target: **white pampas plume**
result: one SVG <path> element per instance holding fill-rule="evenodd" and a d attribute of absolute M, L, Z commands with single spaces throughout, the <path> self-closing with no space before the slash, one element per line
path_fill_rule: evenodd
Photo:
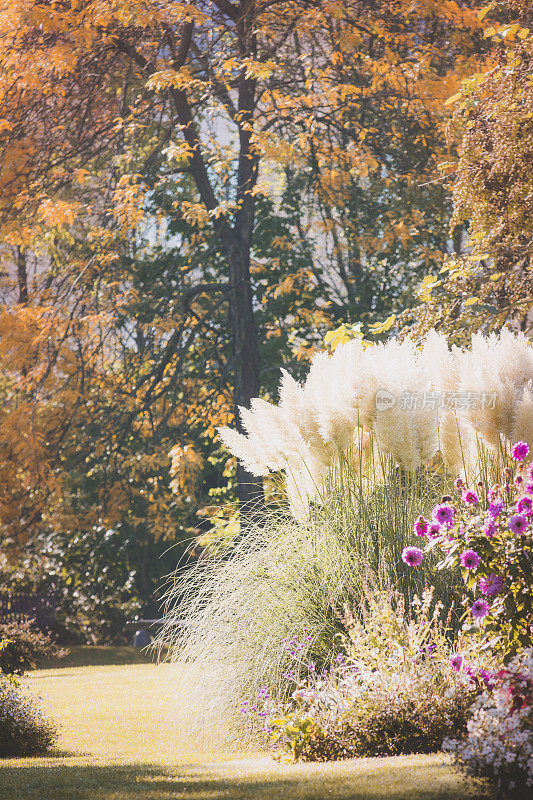
<path fill-rule="evenodd" d="M 400 464 L 409 470 L 415 470 L 435 454 L 438 447 L 437 424 L 437 407 L 425 403 L 425 393 L 429 382 L 423 370 L 423 360 L 412 340 L 399 341 L 392 339 L 373 348 L 371 367 L 380 389 L 389 393 L 394 399 L 394 405 L 379 411 L 375 414 L 374 429 L 378 445 L 381 450 L 390 455 Z"/>
<path fill-rule="evenodd" d="M 284 471 L 293 515 L 302 520 L 307 515 L 310 502 L 320 495 L 331 467 L 347 452 L 361 450 L 361 443 L 375 439 L 378 448 L 408 470 L 415 470 L 432 458 L 439 449 L 447 465 L 456 473 L 465 477 L 476 473 L 479 448 L 498 449 L 502 437 L 514 441 L 522 438 L 533 448 L 533 349 L 523 334 L 473 335 L 470 349 L 449 348 L 444 335 L 430 330 L 419 350 L 411 339 L 394 339 L 366 348 L 358 338 L 336 348 L 333 354 L 320 353 L 314 356 L 307 378 L 303 386 L 282 369 L 278 405 L 254 398 L 249 409 L 240 409 L 245 436 L 225 428 L 219 431 L 223 442 L 253 474 L 264 475 L 271 471 Z M 376 394 L 380 389 L 394 402 L 377 407 Z M 374 458 L 371 445 L 362 460 Z"/>
<path fill-rule="evenodd" d="M 318 411 L 316 403 L 317 398 L 309 388 L 300 386 L 286 371 L 282 369 L 282 380 L 280 390 L 280 407 L 285 415 L 298 429 L 306 450 L 316 462 L 326 470 L 335 454 L 335 448 L 323 441 L 319 430 Z"/>
<path fill-rule="evenodd" d="M 352 374 L 349 356 L 352 350 L 346 345 L 338 348 L 333 355 L 319 354 L 314 357 L 309 374 L 304 386 L 304 393 L 314 408 L 318 434 L 332 456 L 344 451 L 351 444 L 357 421 L 357 410 L 352 406 L 353 396 Z"/>
<path fill-rule="evenodd" d="M 476 434 L 472 427 L 468 424 L 456 410 L 451 410 L 443 412 L 439 419 L 439 448 L 445 463 L 453 475 L 470 481 L 474 479 L 477 456 Z"/>
<path fill-rule="evenodd" d="M 530 448 L 530 452 L 533 452 L 533 381 L 529 381 L 523 392 L 522 397 L 518 403 L 516 408 L 514 426 L 511 438 L 511 442 L 522 441 L 526 441 Z"/>
<path fill-rule="evenodd" d="M 228 427 L 219 427 L 217 430 L 220 440 L 229 451 L 240 460 L 247 471 L 256 476 L 265 476 L 269 474 L 270 468 L 268 464 L 259 457 L 255 444 L 250 441 L 245 435 L 239 433 L 235 430 Z"/>
<path fill-rule="evenodd" d="M 456 390 L 458 383 L 457 363 L 450 350 L 445 336 L 433 329 L 428 332 L 423 343 L 419 361 L 421 367 L 428 383 L 428 389 L 440 392 L 452 392 Z"/>
<path fill-rule="evenodd" d="M 475 454 L 475 437 L 470 427 L 453 406 L 449 407 L 449 401 L 457 391 L 459 379 L 458 359 L 460 352 L 456 347 L 451 352 L 446 337 L 434 330 L 429 331 L 423 343 L 421 355 L 421 368 L 427 380 L 428 397 L 433 397 L 438 410 L 437 437 L 437 447 L 447 465 L 455 475 L 465 477 L 465 464 L 470 465 Z"/>
<path fill-rule="evenodd" d="M 486 336 L 479 334 L 472 335 L 471 349 L 456 354 L 459 377 L 458 389 L 463 397 L 472 396 L 478 400 L 469 408 L 461 409 L 461 414 L 478 434 L 496 449 L 499 445 L 501 435 L 511 441 L 515 427 L 517 410 L 526 386 L 533 377 L 533 350 L 523 334 L 514 334 L 504 329 L 499 335 L 493 334 Z"/>
<path fill-rule="evenodd" d="M 304 488 L 304 476 L 298 472 L 288 470 L 285 475 L 285 484 L 292 516 L 299 522 L 305 522 L 309 515 L 309 494 Z"/>

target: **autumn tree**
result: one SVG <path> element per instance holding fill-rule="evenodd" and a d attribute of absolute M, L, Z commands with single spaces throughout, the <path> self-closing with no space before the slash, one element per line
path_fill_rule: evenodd
<path fill-rule="evenodd" d="M 305 153 L 305 164 L 298 172 L 291 163 L 287 168 L 287 185 L 299 198 L 305 197 L 299 235 L 316 245 L 308 250 L 318 281 L 337 319 L 372 322 L 376 316 L 395 311 L 411 301 L 414 286 L 445 257 L 450 248 L 448 229 L 452 209 L 448 188 L 439 180 L 438 163 L 446 153 L 445 124 L 449 114 L 442 101 L 456 88 L 469 63 L 475 62 L 483 48 L 479 21 L 468 5 L 421 3 L 350 4 L 344 26 L 342 19 L 332 19 L 312 37 L 312 55 L 300 44 L 300 59 L 294 69 L 299 79 L 319 88 L 314 81 L 318 61 L 336 99 L 333 105 L 318 93 L 312 112 L 301 112 L 299 86 L 285 97 L 275 96 L 274 101 L 285 114 L 286 140 L 297 141 L 300 154 Z M 344 42 L 341 55 L 324 43 L 338 38 Z M 327 259 L 328 270 L 317 267 Z"/>
<path fill-rule="evenodd" d="M 131 501 L 128 474 L 140 453 L 152 470 L 139 470 L 137 488 L 161 474 L 164 444 L 173 434 L 182 447 L 200 426 L 210 430 L 268 386 L 274 350 L 303 351 L 318 327 L 348 308 L 350 316 L 379 312 L 393 295 L 398 303 L 411 272 L 421 272 L 442 248 L 442 221 L 432 230 L 426 205 L 446 219 L 446 199 L 440 188 L 418 187 L 417 168 L 425 182 L 432 177 L 439 95 L 446 96 L 468 65 L 471 32 L 481 25 L 469 7 L 429 0 L 361 3 L 338 0 L 278 0 L 163 4 L 86 0 L 11 1 L 0 15 L 1 223 L 9 283 L 16 290 L 4 307 L 2 322 L 5 379 L 4 462 L 14 490 L 17 480 L 31 519 L 38 518 L 51 491 L 64 514 L 68 481 L 99 486 L 93 506 L 94 523 L 107 505 L 111 525 Z M 239 475 L 239 497 L 246 502 L 258 488 L 247 475 Z M 162 490 L 159 529 L 171 525 L 163 506 L 170 498 Z M 9 435 L 27 419 L 23 437 Z M 75 504 L 68 517 L 73 523 L 80 510 Z M 228 397 L 227 374 L 232 374 L 232 398 Z"/>
<path fill-rule="evenodd" d="M 424 305 L 416 310 L 415 332 L 421 333 L 436 324 L 458 340 L 463 340 L 476 330 L 490 332 L 506 324 L 523 331 L 531 329 L 533 300 L 531 261 L 533 242 L 533 85 L 531 81 L 533 17 L 529 3 L 517 0 L 486 5 L 478 14 L 484 25 L 484 36 L 491 46 L 485 67 L 464 80 L 459 88 L 446 102 L 455 110 L 449 128 L 450 140 L 459 139 L 458 158 L 442 162 L 441 168 L 451 183 L 454 210 L 452 225 L 463 226 L 466 233 L 463 252 L 445 262 L 439 276 L 426 280 Z"/>

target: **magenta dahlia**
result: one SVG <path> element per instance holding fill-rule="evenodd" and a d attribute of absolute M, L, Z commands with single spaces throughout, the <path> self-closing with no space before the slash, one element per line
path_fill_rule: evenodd
<path fill-rule="evenodd" d="M 423 552 L 419 548 L 410 546 L 412 547 L 405 547 L 402 553 L 401 558 L 407 565 L 412 566 L 418 566 L 422 562 L 423 558 Z"/>
<path fill-rule="evenodd" d="M 465 569 L 472 569 L 476 568 L 479 564 L 481 560 L 479 555 L 476 551 L 472 549 L 468 549 L 462 553 L 460 557 L 460 561 L 462 565 Z"/>

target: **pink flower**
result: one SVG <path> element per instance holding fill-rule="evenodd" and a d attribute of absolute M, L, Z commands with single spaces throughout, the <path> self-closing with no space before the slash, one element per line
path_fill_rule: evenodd
<path fill-rule="evenodd" d="M 428 527 L 427 536 L 432 539 L 437 537 L 442 533 L 442 529 L 440 524 L 436 522 L 432 522 Z"/>
<path fill-rule="evenodd" d="M 490 503 L 488 510 L 489 515 L 494 518 L 498 517 L 504 508 L 505 504 L 502 500 L 496 500 Z"/>
<path fill-rule="evenodd" d="M 526 517 L 520 514 L 512 516 L 509 522 L 509 527 L 511 531 L 517 535 L 522 534 L 527 529 L 528 523 Z"/>
<path fill-rule="evenodd" d="M 520 462 L 524 460 L 528 457 L 529 452 L 529 448 L 528 444 L 522 441 L 517 441 L 513 446 L 511 450 L 511 456 L 515 461 Z"/>
<path fill-rule="evenodd" d="M 488 493 L 488 498 L 491 502 L 492 501 L 499 497 L 501 490 L 501 488 L 499 484 L 494 484 L 491 488 Z"/>
<path fill-rule="evenodd" d="M 460 557 L 460 561 L 463 567 L 468 570 L 476 568 L 479 564 L 481 560 L 479 555 L 475 550 L 469 549 L 462 553 Z"/>
<path fill-rule="evenodd" d="M 405 547 L 402 552 L 401 558 L 407 565 L 412 566 L 418 566 L 422 562 L 423 558 L 423 551 L 416 547 Z"/>
<path fill-rule="evenodd" d="M 464 662 L 464 656 L 460 653 L 455 653 L 450 656 L 450 664 L 453 670 L 457 672 L 460 672 L 463 666 Z"/>
<path fill-rule="evenodd" d="M 530 495 L 533 495 L 533 482 L 528 482 L 524 487 L 525 492 Z"/>
<path fill-rule="evenodd" d="M 504 583 L 502 575 L 492 574 L 480 579 L 479 583 L 480 591 L 487 596 L 493 596 L 498 594 L 502 591 Z"/>
<path fill-rule="evenodd" d="M 460 490 L 464 488 L 464 482 L 462 478 L 459 477 L 455 480 L 454 485 L 457 490 Z"/>
<path fill-rule="evenodd" d="M 313 689 L 309 688 L 301 688 L 295 690 L 292 694 L 292 698 L 296 700 L 300 700 L 304 702 L 310 702 L 316 698 L 316 693 Z"/>
<path fill-rule="evenodd" d="M 418 536 L 422 536 L 426 535 L 428 528 L 428 522 L 423 516 L 419 516 L 414 522 L 413 529 L 414 533 Z"/>
<path fill-rule="evenodd" d="M 497 532 L 497 528 L 494 519 L 490 517 L 487 517 L 484 523 L 483 530 L 483 534 L 489 538 L 493 536 Z"/>
<path fill-rule="evenodd" d="M 533 500 L 529 497 L 523 497 L 517 502 L 516 509 L 518 513 L 526 516 L 531 514 L 533 510 Z"/>
<path fill-rule="evenodd" d="M 487 601 L 483 599 L 477 599 L 473 604 L 471 608 L 471 612 L 474 617 L 478 619 L 482 619 L 488 615 L 490 607 Z"/>
<path fill-rule="evenodd" d="M 454 521 L 455 509 L 450 506 L 446 504 L 441 504 L 434 507 L 432 512 L 432 516 L 433 520 L 439 524 L 447 527 L 451 527 Z"/>
<path fill-rule="evenodd" d="M 465 504 L 470 505 L 476 505 L 479 503 L 479 499 L 476 493 L 471 490 L 465 490 L 462 494 L 462 499 Z"/>

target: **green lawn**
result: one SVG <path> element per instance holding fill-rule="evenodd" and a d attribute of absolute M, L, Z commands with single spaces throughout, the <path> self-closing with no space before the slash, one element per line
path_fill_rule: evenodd
<path fill-rule="evenodd" d="M 60 660 L 52 660 L 44 662 L 40 667 L 43 669 L 89 666 L 99 666 L 122 665 L 151 663 L 157 659 L 155 653 L 126 646 L 87 646 L 79 645 L 66 648 L 68 654 Z"/>
<path fill-rule="evenodd" d="M 171 692 L 176 698 L 174 669 L 168 664 L 156 665 L 151 663 L 111 665 L 100 665 L 54 668 L 35 672 L 26 679 L 32 691 L 43 698 L 43 702 L 53 716 L 61 722 L 61 734 L 57 752 L 53 757 L 3 760 L 0 767 L 0 797 L 4 800 L 324 800 L 463 800 L 488 796 L 463 782 L 442 756 L 401 757 L 392 759 L 368 759 L 324 765 L 302 765 L 278 764 L 271 759 L 260 755 L 249 757 L 213 753 L 210 758 L 183 749 L 173 731 Z M 118 654 L 95 654 L 85 653 L 86 660 L 118 658 Z M 129 654 L 123 652 L 122 657 L 127 663 Z"/>

